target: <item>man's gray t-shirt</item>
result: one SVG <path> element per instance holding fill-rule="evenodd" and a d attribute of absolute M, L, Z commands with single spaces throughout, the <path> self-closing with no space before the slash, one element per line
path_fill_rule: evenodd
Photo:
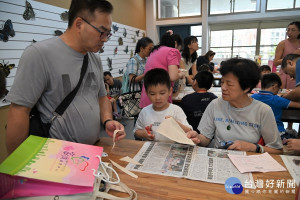
<path fill-rule="evenodd" d="M 283 149 L 281 140 L 278 131 L 274 115 L 271 108 L 267 105 L 254 99 L 251 104 L 243 108 L 236 108 L 231 106 L 228 102 L 223 100 L 222 98 L 217 98 L 219 99 L 215 99 L 209 104 L 204 113 L 199 124 L 198 128 L 199 132 L 208 138 L 212 139 L 214 136 L 213 146 L 211 145 L 208 147 L 219 147 L 221 142 L 225 142 L 239 140 L 248 142 L 253 143 L 257 143 L 262 136 L 264 140 L 266 146 L 276 149 Z"/>
<path fill-rule="evenodd" d="M 53 117 L 53 112 L 62 101 L 76 86 L 79 81 L 84 55 L 74 50 L 67 45 L 58 37 L 55 37 L 44 41 L 35 43 L 26 48 L 19 62 L 18 69 L 13 85 L 7 97 L 7 99 L 13 103 L 23 106 L 31 108 L 37 103 L 38 109 L 41 113 L 42 122 L 46 122 Z M 50 130 L 50 137 L 87 144 L 93 144 L 99 139 L 100 133 L 100 118 L 99 97 L 107 96 L 104 84 L 102 64 L 99 56 L 92 53 L 88 53 L 89 58 L 88 67 L 86 73 L 79 89 L 75 97 L 62 116 L 55 119 Z"/>

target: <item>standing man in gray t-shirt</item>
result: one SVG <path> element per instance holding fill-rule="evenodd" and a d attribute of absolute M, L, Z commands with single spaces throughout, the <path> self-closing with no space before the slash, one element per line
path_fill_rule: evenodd
<path fill-rule="evenodd" d="M 116 121 L 112 120 L 112 109 L 106 93 L 103 78 L 103 72 L 101 60 L 95 53 L 100 50 L 111 35 L 111 28 L 112 20 L 111 15 L 113 8 L 109 2 L 104 0 L 91 0 L 87 1 L 77 0 L 72 0 L 69 12 L 69 19 L 68 28 L 64 34 L 60 36 L 36 43 L 26 48 L 20 60 L 17 73 L 12 87 L 7 97 L 11 104 L 8 116 L 7 126 L 6 141 L 8 152 L 10 153 L 20 145 L 28 136 L 29 124 L 29 114 L 34 105 L 37 105 L 41 118 L 44 123 L 48 122 L 53 116 L 53 112 L 62 101 L 76 86 L 80 76 L 84 55 L 88 54 L 88 65 L 87 70 L 79 89 L 75 97 L 62 116 L 57 117 L 52 124 L 49 133 L 50 137 L 70 141 L 88 144 L 93 144 L 100 138 L 100 119 L 105 126 L 106 131 L 111 137 L 116 129 L 120 130 L 116 136 L 117 140 L 124 138 L 126 134 L 123 125 Z"/>

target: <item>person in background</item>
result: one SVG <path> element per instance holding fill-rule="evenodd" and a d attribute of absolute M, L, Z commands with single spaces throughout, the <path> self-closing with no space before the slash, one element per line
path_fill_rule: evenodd
<path fill-rule="evenodd" d="M 281 65 L 284 57 L 289 54 L 300 54 L 300 21 L 293 21 L 288 25 L 286 30 L 287 36 L 288 38 L 280 42 L 277 47 L 275 52 L 275 56 L 273 64 L 276 66 Z M 288 74 L 284 73 L 282 69 L 280 69 L 279 73 L 282 81 L 282 88 L 287 89 L 294 89 L 295 87 L 295 80 L 291 78 Z M 289 122 L 286 131 L 291 133 L 292 134 L 296 132 L 292 127 L 293 127 L 293 123 Z"/>
<path fill-rule="evenodd" d="M 261 74 L 261 78 L 260 79 L 262 78 L 264 74 L 268 74 L 271 73 L 271 69 L 270 66 L 266 65 L 263 65 L 259 67 L 260 73 Z M 256 87 L 257 88 L 261 88 L 261 80 L 260 80 Z"/>
<path fill-rule="evenodd" d="M 134 76 L 136 76 L 135 80 L 136 84 L 135 87 L 134 85 L 135 90 L 141 90 L 140 85 L 141 84 L 144 77 L 144 73 L 146 61 L 146 59 L 149 55 L 153 48 L 153 42 L 150 38 L 146 37 L 144 37 L 139 40 L 138 40 L 135 51 L 135 55 L 131 58 L 129 60 L 126 66 L 126 70 L 124 74 L 125 75 L 129 76 L 129 83 Z"/>
<path fill-rule="evenodd" d="M 200 133 L 198 129 L 197 129 L 200 121 L 205 110 L 208 105 L 213 99 L 217 98 L 217 96 L 212 93 L 207 91 L 211 88 L 214 79 L 213 74 L 208 71 L 201 71 L 196 74 L 192 86 L 195 92 L 187 95 L 182 98 L 180 106 L 183 110 L 187 117 L 187 120 L 190 125 L 192 125 L 193 129 Z"/>
<path fill-rule="evenodd" d="M 104 75 L 104 81 L 107 85 L 108 83 L 110 93 L 109 95 L 113 98 L 118 99 L 118 97 L 119 97 L 121 93 L 122 83 L 120 80 L 116 79 L 113 78 L 111 73 L 109 71 L 105 71 L 103 75 Z"/>
<path fill-rule="evenodd" d="M 213 59 L 215 55 L 215 54 L 216 53 L 211 50 L 210 50 L 203 56 L 199 56 L 197 59 L 196 65 L 197 69 L 197 71 L 199 71 L 198 69 L 202 64 L 206 64 L 210 66 L 211 69 L 209 70 L 213 72 L 214 71 L 214 67 L 213 69 L 212 66 L 209 65 L 210 63 Z"/>
<path fill-rule="evenodd" d="M 199 71 L 197 72 L 205 71 L 207 71 L 211 73 L 213 72 L 210 70 L 210 66 L 207 64 L 202 64 L 198 69 Z"/>
<path fill-rule="evenodd" d="M 275 52 L 274 65 L 277 66 L 282 64 L 282 61 L 285 56 L 289 54 L 300 54 L 300 21 L 295 21 L 290 23 L 287 27 L 286 31 L 287 35 L 288 38 L 280 42 L 277 47 Z M 282 87 L 286 89 L 294 89 L 295 87 L 295 80 L 291 79 L 291 77 L 287 74 L 285 74 L 281 69 L 279 73 L 282 81 Z"/>
<path fill-rule="evenodd" d="M 288 93 L 283 95 L 283 97 L 289 99 L 293 101 L 300 101 L 300 54 L 287 54 L 289 55 L 285 56 L 282 62 L 281 67 L 282 71 L 290 76 L 294 79 L 296 80 L 295 89 L 294 89 Z"/>
<path fill-rule="evenodd" d="M 103 0 L 91 0 L 87 1 L 77 0 L 72 0 L 69 11 L 68 29 L 61 35 L 43 41 L 34 43 L 26 48 L 21 57 L 15 79 L 13 85 L 6 98 L 11 102 L 10 108 L 8 113 L 6 139 L 7 149 L 9 153 L 13 152 L 28 136 L 29 130 L 29 115 L 32 108 L 36 105 L 40 113 L 42 122 L 46 123 L 54 117 L 53 113 L 56 108 L 62 101 L 76 86 L 78 82 L 83 64 L 84 56 L 88 54 L 88 65 L 87 70 L 79 89 L 75 97 L 62 116 L 57 117 L 52 123 L 49 133 L 49 137 L 64 140 L 87 144 L 95 144 L 100 138 L 101 121 L 105 130 L 111 137 L 116 129 L 120 130 L 116 136 L 116 140 L 124 138 L 126 134 L 123 125 L 112 119 L 112 113 L 111 104 L 108 100 L 103 79 L 103 70 L 100 58 L 98 54 L 93 54 L 98 52 L 111 35 L 112 13 L 113 8 L 110 2 Z"/>
<path fill-rule="evenodd" d="M 280 135 L 282 140 L 290 138 L 294 138 L 298 135 L 292 135 L 285 131 L 284 125 L 282 121 L 281 122 L 282 111 L 283 109 L 291 107 L 300 108 L 300 102 L 295 102 L 279 96 L 277 95 L 282 85 L 280 77 L 275 73 L 264 74 L 261 81 L 262 89 L 258 94 L 253 94 L 251 97 L 264 103 L 265 103 L 271 107 L 274 114 L 278 129 Z"/>
<path fill-rule="evenodd" d="M 296 156 L 297 155 L 300 155 L 300 139 L 288 139 L 287 142 L 287 149 L 290 151 L 295 151 Z"/>
<path fill-rule="evenodd" d="M 182 42 L 181 38 L 177 35 L 173 34 L 173 31 L 169 30 L 163 35 L 161 39 L 160 44 L 155 46 L 149 56 L 146 63 L 145 68 L 144 75 L 150 70 L 156 68 L 161 68 L 165 70 L 169 73 L 172 87 L 175 80 L 186 78 L 185 77 L 185 73 L 180 71 L 179 68 L 181 57 L 179 50 L 177 50 L 181 48 Z M 143 108 L 151 104 L 151 102 L 148 96 L 144 87 L 142 89 L 140 104 L 140 107 Z M 169 100 L 170 104 L 172 101 L 172 95 L 170 95 Z"/>
<path fill-rule="evenodd" d="M 113 113 L 113 115 L 115 119 L 119 119 L 120 117 L 119 113 L 118 112 L 116 99 L 115 99 L 110 96 L 109 85 L 105 83 L 106 90 L 107 94 L 107 98 L 108 98 L 112 105 Z"/>
<path fill-rule="evenodd" d="M 192 75 L 186 77 L 189 84 L 192 84 L 194 76 L 197 74 L 196 62 L 198 55 L 197 57 L 198 43 L 197 37 L 193 36 L 189 36 L 184 39 L 184 45 L 181 56 L 182 55 L 180 63 L 180 67 L 188 71 L 191 69 L 192 71 Z"/>
<path fill-rule="evenodd" d="M 156 68 L 149 71 L 145 74 L 144 81 L 144 86 L 148 96 L 152 104 L 149 105 L 143 108 L 138 117 L 134 130 L 135 136 L 140 139 L 147 140 L 153 140 L 163 142 L 173 142 L 173 141 L 162 135 L 156 132 L 157 128 L 164 119 L 169 117 L 173 117 L 184 131 L 185 132 L 192 130 L 192 126 L 189 125 L 186 119 L 186 117 L 183 111 L 179 106 L 169 103 L 168 99 L 172 92 L 170 77 L 167 71 L 160 68 Z"/>
<path fill-rule="evenodd" d="M 282 153 L 282 143 L 280 138 L 278 132 L 274 115 L 271 108 L 267 105 L 250 97 L 248 95 L 257 84 L 260 77 L 259 69 L 254 61 L 247 59 L 232 58 L 226 61 L 220 69 L 222 77 L 221 81 L 222 97 L 213 100 L 207 107 L 202 117 L 198 127 L 200 134 L 195 131 L 190 131 L 187 135 L 194 143 L 204 147 L 208 146 L 214 137 L 214 141 L 211 146 L 215 148 L 221 147 L 228 143 L 232 144 L 226 149 L 231 150 L 235 150 L 255 152 Z M 265 146 L 258 144 L 258 143 L 262 136 Z"/>
<path fill-rule="evenodd" d="M 0 99 L 5 95 L 6 89 L 6 80 L 4 72 L 0 69 Z"/>

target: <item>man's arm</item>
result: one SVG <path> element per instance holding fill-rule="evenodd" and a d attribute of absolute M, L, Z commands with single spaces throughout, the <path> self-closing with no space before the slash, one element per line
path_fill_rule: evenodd
<path fill-rule="evenodd" d="M 112 106 L 109 100 L 106 96 L 102 96 L 104 97 L 99 97 L 100 115 L 102 123 L 106 122 L 105 126 L 105 130 L 109 136 L 113 137 L 114 131 L 116 130 L 120 130 L 116 135 L 116 140 L 119 140 L 125 137 L 126 135 L 124 128 L 124 126 L 117 121 L 113 120 L 112 113 Z M 110 121 L 107 121 L 108 119 Z"/>
<path fill-rule="evenodd" d="M 199 135 L 196 131 L 190 131 L 188 132 L 187 133 L 187 137 L 192 140 L 195 144 L 199 144 L 200 146 L 204 147 L 208 146 L 211 141 L 212 140 L 208 138 L 200 133 Z"/>
<path fill-rule="evenodd" d="M 9 154 L 13 152 L 23 141 L 27 138 L 29 130 L 29 114 L 31 110 L 30 108 L 22 106 L 12 103 L 9 110 L 8 115 L 7 123 L 6 140 L 6 144 L 7 150 Z"/>
<path fill-rule="evenodd" d="M 282 96 L 283 97 L 289 99 L 293 101 L 300 101 L 300 86 L 297 87 L 288 93 Z"/>

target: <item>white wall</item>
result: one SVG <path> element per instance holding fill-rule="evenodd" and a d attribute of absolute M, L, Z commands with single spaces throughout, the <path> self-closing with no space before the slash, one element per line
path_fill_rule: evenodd
<path fill-rule="evenodd" d="M 33 40 L 38 41 L 44 40 L 53 37 L 55 30 L 65 31 L 67 27 L 67 23 L 60 18 L 60 14 L 66 11 L 66 9 L 61 8 L 38 2 L 32 0 L 28 0 L 32 6 L 35 13 L 35 19 L 26 21 L 23 17 L 23 14 L 25 10 L 25 0 L 0 0 L 0 25 L 1 29 L 7 19 L 11 19 L 15 33 L 15 37 L 9 37 L 8 42 L 0 41 L 0 62 L 4 63 L 15 64 L 15 68 L 12 69 L 10 74 L 6 80 L 8 91 L 11 87 L 18 67 L 19 60 L 24 50 L 27 46 L 31 45 Z M 136 41 L 142 37 L 146 30 L 140 30 L 136 28 L 113 22 L 113 24 L 120 28 L 114 33 L 109 41 L 105 44 L 104 53 L 99 54 L 102 60 L 104 71 L 110 71 L 115 78 L 123 75 L 122 69 L 125 67 L 130 57 L 131 53 L 135 51 Z M 107 57 L 108 58 L 112 59 L 112 68 L 108 67 Z M 118 40 L 121 36 L 123 40 L 123 45 L 119 45 Z M 0 98 L 0 107 L 6 104 Z M 128 44 L 128 53 L 123 52 Z M 123 34 L 125 28 L 127 32 L 126 38 Z M 117 54 L 113 53 L 116 47 L 118 48 Z M 139 30 L 139 37 L 135 32 Z"/>

